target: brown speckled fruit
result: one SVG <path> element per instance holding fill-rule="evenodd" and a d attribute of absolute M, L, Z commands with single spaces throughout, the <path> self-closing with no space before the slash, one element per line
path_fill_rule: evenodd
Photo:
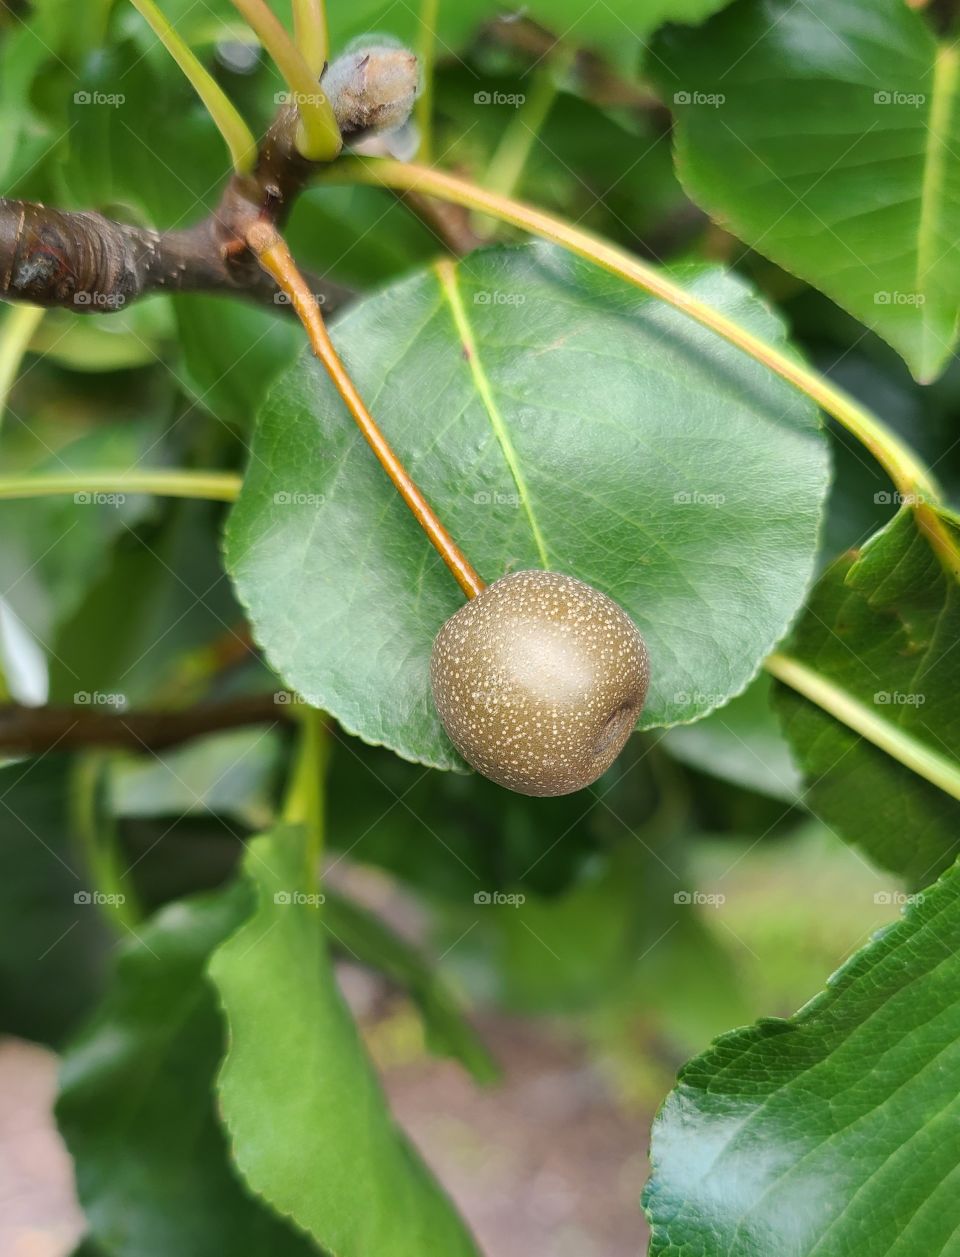
<path fill-rule="evenodd" d="M 461 755 L 480 773 L 505 787 L 534 796 L 561 795 L 587 787 L 615 761 L 634 727 L 645 700 L 649 678 L 649 662 L 643 639 L 629 617 L 615 602 L 589 585 L 564 574 L 532 570 L 507 575 L 483 590 L 444 623 L 434 642 L 431 665 L 434 700 L 442 723 Z"/>

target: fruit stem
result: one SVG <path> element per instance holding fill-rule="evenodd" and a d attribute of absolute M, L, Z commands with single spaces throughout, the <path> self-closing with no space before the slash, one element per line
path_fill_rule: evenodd
<path fill-rule="evenodd" d="M 439 0 L 421 0 L 419 13 L 420 37 L 417 47 L 417 54 L 421 70 L 421 90 L 414 109 L 414 117 L 420 133 L 418 156 L 422 162 L 429 163 L 433 158 L 433 110 L 436 51 L 436 29 L 439 13 Z"/>
<path fill-rule="evenodd" d="M 314 352 L 323 365 L 352 416 L 392 482 L 468 598 L 473 598 L 483 590 L 484 583 L 441 522 L 391 447 L 367 408 L 331 341 L 316 298 L 297 266 L 284 240 L 269 223 L 258 221 L 248 230 L 247 240 L 264 268 L 290 300 L 307 333 Z"/>

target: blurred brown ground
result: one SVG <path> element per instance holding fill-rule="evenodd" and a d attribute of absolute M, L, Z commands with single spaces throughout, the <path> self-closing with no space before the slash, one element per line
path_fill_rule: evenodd
<path fill-rule="evenodd" d="M 395 1112 L 471 1223 L 486 1257 L 635 1257 L 645 1250 L 645 1233 L 637 1200 L 645 1172 L 646 1124 L 620 1112 L 582 1047 L 552 1027 L 518 1019 L 498 1018 L 480 1026 L 503 1071 L 503 1080 L 492 1087 L 477 1087 L 456 1064 L 422 1058 L 386 1069 L 386 1082 Z M 71 1164 L 55 1130 L 51 1113 L 57 1059 L 45 1049 L 13 1039 L 0 1040 L 0 1254 L 4 1257 L 68 1257 L 83 1231 L 83 1222 L 74 1194 Z M 356 989 L 351 1002 L 364 1003 Z"/>

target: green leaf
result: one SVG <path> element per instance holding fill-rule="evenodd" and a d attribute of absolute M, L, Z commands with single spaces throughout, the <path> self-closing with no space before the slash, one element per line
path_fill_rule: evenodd
<path fill-rule="evenodd" d="M 482 1041 L 467 1020 L 456 999 L 423 954 L 366 908 L 354 901 L 327 891 L 322 919 L 332 938 L 333 946 L 348 957 L 386 976 L 408 991 L 423 1019 L 428 1046 L 435 1054 L 459 1060 L 479 1082 L 489 1082 L 497 1077 L 498 1071 Z"/>
<path fill-rule="evenodd" d="M 831 980 L 826 990 L 789 1020 L 771 1019 L 727 1035 L 684 1068 L 655 1125 L 652 1144 L 653 1175 L 644 1197 L 653 1230 L 650 1257 L 764 1257 L 774 1253 L 788 1257 L 888 1257 L 957 1252 L 956 1179 L 960 1165 L 954 1132 L 960 1071 L 960 878 L 956 869 L 908 908 L 906 916 L 854 956 Z"/>
<path fill-rule="evenodd" d="M 229 1028 L 230 1048 L 218 1082 L 221 1115 L 230 1133 L 234 1160 L 250 1187 L 340 1257 L 420 1257 L 426 1252 L 475 1257 L 476 1251 L 460 1219 L 391 1118 L 378 1081 L 336 985 L 320 909 L 303 899 L 311 892 L 305 832 L 298 827 L 284 826 L 250 844 L 244 871 L 257 890 L 257 908 L 245 925 L 212 955 L 209 971 L 220 993 Z"/>
<path fill-rule="evenodd" d="M 948 43 L 938 45 L 924 15 L 901 0 L 876 0 L 867 7 L 857 0 L 751 0 L 733 6 L 697 30 L 670 28 L 656 44 L 652 70 L 677 117 L 677 163 L 689 194 L 726 227 L 785 268 L 816 286 L 889 342 L 903 356 L 917 378 L 926 382 L 939 374 L 956 345 L 960 257 L 953 244 L 960 224 L 960 180 L 954 155 L 960 142 L 960 54 Z"/>
<path fill-rule="evenodd" d="M 955 699 L 960 683 L 960 657 L 954 647 L 960 635 L 960 591 L 935 558 L 925 537 L 917 531 L 912 510 L 906 507 L 858 553 L 845 555 L 825 573 L 784 652 L 825 679 L 839 700 L 852 699 L 896 734 L 903 733 L 924 752 L 952 763 L 960 782 L 960 709 Z M 904 876 L 913 885 L 923 885 L 955 858 L 960 842 L 960 802 L 796 691 L 780 685 L 779 700 L 785 733 L 809 782 L 805 800 L 812 811 L 881 866 Z"/>
<path fill-rule="evenodd" d="M 229 1163 L 224 1136 L 217 1119 L 210 1085 L 223 1051 L 224 1027 L 203 968 L 210 953 L 240 922 L 250 899 L 243 886 L 171 905 L 152 920 L 121 955 L 115 982 L 101 1010 L 65 1054 L 56 1116 L 76 1165 L 79 1194 L 96 1243 L 112 1257 L 207 1257 L 214 1253 L 243 1253 L 245 1257 L 307 1257 L 319 1250 L 246 1193 Z"/>
<path fill-rule="evenodd" d="M 651 651 L 652 681 L 642 727 L 695 720 L 743 688 L 802 600 L 812 567 L 827 461 L 814 410 L 805 399 L 677 312 L 555 249 L 531 246 L 476 254 L 454 271 L 420 273 L 355 306 L 337 325 L 337 344 L 362 393 L 417 482 L 482 575 L 491 581 L 511 569 L 545 566 L 574 574 L 616 598 L 634 618 Z M 461 603 L 459 591 L 359 436 L 319 365 L 308 353 L 278 383 L 260 419 L 246 482 L 228 528 L 226 562 L 273 668 L 309 701 L 331 712 L 347 730 L 417 761 L 446 768 L 460 765 L 433 708 L 428 673 L 432 637 Z M 780 326 L 737 281 L 721 273 L 698 271 L 687 279 L 696 294 L 768 338 L 783 339 Z"/>

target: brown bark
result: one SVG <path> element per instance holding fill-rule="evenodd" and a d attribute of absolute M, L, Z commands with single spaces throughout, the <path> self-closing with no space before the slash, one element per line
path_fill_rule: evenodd
<path fill-rule="evenodd" d="M 148 294 L 159 292 L 221 292 L 275 303 L 279 292 L 245 245 L 248 229 L 258 219 L 281 226 L 317 166 L 301 156 L 294 145 L 298 116 L 293 104 L 282 107 L 263 141 L 254 173 L 229 178 L 218 206 L 207 218 L 184 230 L 159 232 L 117 222 L 93 211 L 65 212 L 19 200 L 0 198 L 0 298 L 94 314 L 113 312 Z M 339 57 L 323 80 L 346 142 L 405 120 L 415 96 L 417 65 L 414 54 L 396 48 L 373 48 Z M 329 280 L 311 278 L 312 289 L 322 295 L 328 312 L 343 302 L 349 291 Z"/>

